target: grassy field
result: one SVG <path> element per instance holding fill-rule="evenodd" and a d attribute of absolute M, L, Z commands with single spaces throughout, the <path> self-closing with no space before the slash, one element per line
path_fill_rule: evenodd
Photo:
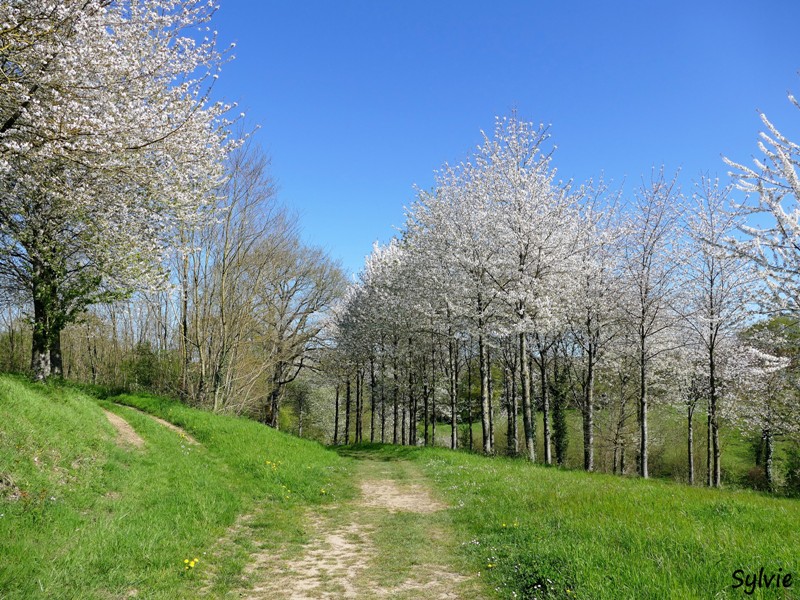
<path fill-rule="evenodd" d="M 481 591 L 464 597 L 588 599 L 799 598 L 800 583 L 800 502 L 745 490 L 711 490 L 660 480 L 651 481 L 555 469 L 504 458 L 489 458 L 446 450 L 372 445 L 331 451 L 320 445 L 276 432 L 252 421 L 209 414 L 166 400 L 139 394 L 99 399 L 70 386 L 32 384 L 14 377 L 0 376 L 0 598 L 145 598 L 233 597 L 248 586 L 247 566 L 255 556 L 301 555 L 314 534 L 307 515 L 324 510 L 331 520 L 353 521 L 369 533 L 370 554 L 395 570 L 376 567 L 359 572 L 359 586 L 396 585 L 397 579 L 443 560 L 469 578 L 462 585 Z M 366 512 L 356 490 L 366 475 L 376 478 L 415 478 L 451 508 L 430 515 Z M 767 573 L 792 573 L 794 586 L 786 589 L 733 588 L 733 572 L 758 573 L 762 566 Z M 145 441 L 142 447 L 122 444 L 102 409 L 123 417 Z M 181 426 L 198 444 L 154 421 L 147 412 Z"/>
<path fill-rule="evenodd" d="M 686 418 L 672 407 L 657 406 L 652 409 L 650 416 L 651 441 L 650 450 L 650 468 L 651 476 L 683 482 L 687 481 Z M 752 488 L 753 482 L 748 479 L 750 472 L 756 468 L 751 440 L 752 436 L 744 435 L 733 426 L 723 423 L 720 431 L 723 484 Z M 576 410 L 567 410 L 566 414 L 568 439 L 565 467 L 573 469 L 583 469 L 583 445 L 581 416 Z M 695 474 L 697 483 L 704 481 L 706 470 L 706 442 L 705 415 L 695 415 Z M 595 443 L 595 460 L 597 470 L 611 470 L 613 449 L 609 441 L 610 435 L 604 427 L 603 418 L 599 415 Z M 505 454 L 507 446 L 505 415 L 495 422 L 495 444 L 498 454 Z M 436 429 L 436 445 L 449 448 L 451 427 L 445 423 L 438 423 Z M 542 461 L 543 453 L 543 430 L 542 413 L 537 413 L 537 460 Z M 775 458 L 777 475 L 781 477 L 786 444 L 777 442 Z M 634 442 L 628 449 L 626 472 L 634 473 L 636 468 Z M 482 435 L 480 422 L 473 422 L 474 449 L 480 450 Z M 459 432 L 459 441 L 465 449 L 468 436 L 468 426 L 464 423 Z M 522 423 L 520 419 L 519 426 L 520 444 L 523 442 Z M 419 433 L 420 440 L 424 437 L 424 429 L 420 428 Z"/>
<path fill-rule="evenodd" d="M 800 598 L 800 502 L 749 491 L 710 490 L 665 482 L 559 470 L 503 458 L 492 459 L 439 449 L 383 447 L 365 449 L 371 455 L 380 454 L 387 460 L 411 460 L 417 463 L 450 505 L 454 506 L 453 521 L 464 553 L 471 557 L 473 568 L 486 578 L 500 598 L 660 599 L 721 598 Z M 758 573 L 761 566 L 768 572 L 792 573 L 796 583 L 791 589 L 754 589 L 754 595 L 745 594 L 744 586 L 733 590 L 733 572 Z"/>
<path fill-rule="evenodd" d="M 163 400 L 142 396 L 124 396 L 99 402 L 70 387 L 34 385 L 6 376 L 0 376 L 0 596 L 6 600 L 28 598 L 117 598 L 136 594 L 149 598 L 195 598 L 213 570 L 213 598 L 241 584 L 241 571 L 248 558 L 247 542 L 222 548 L 217 543 L 241 514 L 257 511 L 260 517 L 251 524 L 280 546 L 286 539 L 303 537 L 303 508 L 353 495 L 348 461 L 318 445 L 276 432 L 251 421 L 212 415 Z M 115 432 L 101 410 L 101 406 L 125 418 L 145 441 L 143 449 L 115 444 Z M 134 405 L 181 425 L 200 444 L 192 444 L 146 415 L 116 403 Z M 188 570 L 184 560 L 200 559 Z"/>

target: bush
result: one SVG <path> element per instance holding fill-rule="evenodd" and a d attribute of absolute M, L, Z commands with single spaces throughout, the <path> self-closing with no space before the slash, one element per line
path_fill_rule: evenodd
<path fill-rule="evenodd" d="M 769 486 L 763 466 L 754 466 L 748 470 L 742 482 L 743 486 L 757 490 L 765 491 L 769 491 Z"/>
<path fill-rule="evenodd" d="M 800 443 L 795 441 L 786 449 L 786 459 L 784 464 L 785 470 L 785 481 L 784 488 L 787 495 L 795 497 L 800 497 Z"/>

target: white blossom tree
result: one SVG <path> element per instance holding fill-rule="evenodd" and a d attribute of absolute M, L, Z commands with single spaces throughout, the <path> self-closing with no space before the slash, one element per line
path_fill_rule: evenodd
<path fill-rule="evenodd" d="M 39 380 L 51 373 L 51 353 L 56 374 L 60 370 L 59 336 L 63 327 L 92 303 L 162 279 L 160 265 L 175 242 L 176 232 L 204 216 L 202 208 L 213 203 L 213 192 L 221 181 L 227 136 L 226 105 L 209 102 L 210 87 L 224 59 L 207 25 L 216 7 L 200 0 L 150 0 L 62 2 L 57 0 L 25 0 L 0 3 L 0 46 L 3 50 L 2 71 L 4 83 L 0 90 L 0 271 L 4 285 L 27 289 L 33 311 L 32 369 Z M 206 31 L 206 37 L 197 38 L 198 27 Z"/>
<path fill-rule="evenodd" d="M 694 338 L 686 342 L 700 345 L 705 355 L 704 370 L 707 375 L 708 420 L 710 435 L 709 444 L 711 460 L 708 471 L 708 483 L 718 488 L 721 484 L 721 477 L 718 406 L 720 399 L 720 357 L 726 350 L 726 344 L 733 340 L 736 332 L 742 328 L 750 314 L 749 307 L 755 300 L 759 287 L 757 275 L 751 267 L 750 262 L 724 248 L 725 242 L 741 225 L 741 216 L 738 211 L 731 211 L 729 200 L 730 188 L 720 186 L 718 181 L 703 177 L 695 186 L 686 219 L 690 247 L 683 274 L 684 278 L 680 297 L 684 320 Z"/>
<path fill-rule="evenodd" d="M 649 399 L 648 390 L 651 362 L 669 348 L 669 329 L 676 322 L 672 301 L 677 290 L 676 277 L 681 262 L 677 259 L 677 227 L 682 203 L 675 178 L 667 180 L 662 170 L 653 176 L 649 184 L 643 184 L 636 194 L 631 226 L 625 244 L 625 279 L 629 298 L 625 305 L 627 321 L 634 332 L 639 371 L 639 392 L 638 405 L 639 427 L 639 475 L 648 478 L 648 417 Z"/>
<path fill-rule="evenodd" d="M 481 171 L 480 188 L 496 225 L 493 235 L 500 248 L 496 260 L 489 267 L 490 277 L 506 314 L 504 332 L 515 335 L 518 341 L 519 367 L 522 405 L 527 459 L 535 460 L 535 421 L 532 416 L 531 387 L 529 363 L 530 355 L 527 339 L 531 334 L 536 334 L 541 380 L 541 400 L 544 412 L 545 462 L 551 464 L 548 412 L 548 388 L 546 382 L 546 358 L 540 342 L 547 337 L 546 347 L 552 346 L 553 333 L 563 328 L 566 309 L 563 300 L 569 296 L 579 235 L 583 225 L 577 206 L 580 194 L 573 192 L 569 183 L 563 184 L 555 180 L 556 171 L 551 165 L 551 153 L 544 148 L 549 137 L 548 128 L 543 125 L 536 126 L 513 116 L 497 120 L 493 138 L 486 135 L 475 159 Z"/>
<path fill-rule="evenodd" d="M 788 368 L 791 362 L 788 357 L 779 356 L 780 347 L 786 341 L 768 329 L 764 329 L 751 336 L 747 342 L 741 346 L 735 361 L 736 373 L 736 386 L 740 399 L 733 407 L 733 416 L 743 429 L 760 433 L 765 446 L 764 473 L 768 486 L 772 489 L 775 483 L 773 471 L 774 443 L 776 436 L 784 434 L 797 434 L 800 430 L 800 412 L 797 408 L 796 382 Z"/>
<path fill-rule="evenodd" d="M 614 298 L 622 284 L 620 277 L 620 241 L 624 239 L 624 232 L 617 222 L 618 210 L 615 203 L 602 204 L 600 198 L 605 186 L 601 185 L 597 188 L 598 193 L 583 209 L 582 216 L 584 223 L 574 269 L 574 283 L 570 309 L 567 315 L 571 335 L 582 354 L 579 369 L 578 378 L 582 393 L 577 404 L 582 415 L 583 433 L 584 470 L 594 471 L 594 430 L 595 390 L 598 369 L 609 346 L 617 336 L 622 315 Z"/>
<path fill-rule="evenodd" d="M 730 238 L 729 244 L 735 251 L 754 261 L 761 268 L 763 280 L 768 284 L 771 294 L 764 299 L 765 306 L 774 310 L 800 311 L 800 173 L 800 144 L 789 139 L 771 122 L 765 114 L 761 113 L 760 118 L 764 127 L 758 142 L 758 150 L 763 157 L 753 158 L 753 167 L 725 158 L 726 163 L 736 170 L 730 174 L 736 178 L 738 188 L 748 194 L 748 199 L 740 205 L 743 211 L 757 217 L 739 227 L 745 235 L 745 239 Z M 788 94 L 789 101 L 800 110 L 800 104 L 793 94 Z"/>

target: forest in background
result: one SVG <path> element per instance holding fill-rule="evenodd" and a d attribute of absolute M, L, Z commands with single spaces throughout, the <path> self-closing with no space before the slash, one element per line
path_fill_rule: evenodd
<path fill-rule="evenodd" d="M 646 476 L 672 473 L 650 457 L 654 449 L 684 447 L 685 481 L 721 486 L 725 432 L 744 432 L 754 447 L 752 462 L 760 467 L 743 483 L 795 492 L 800 485 L 797 319 L 800 274 L 798 148 L 764 117 L 759 160 L 753 168 L 731 161 L 732 187 L 702 175 L 691 190 L 681 190 L 677 178 L 657 169 L 634 190 L 613 190 L 603 183 L 560 181 L 554 168 L 548 129 L 512 116 L 498 120 L 496 129 L 462 164 L 442 166 L 434 189 L 419 191 L 399 238 L 374 250 L 354 283 L 325 251 L 301 243 L 296 220 L 278 203 L 267 158 L 242 126 L 234 105 L 210 101 L 210 87 L 228 56 L 212 35 L 197 41 L 185 32 L 210 21 L 214 8 L 191 0 L 175 3 L 146 0 L 134 11 L 100 2 L 77 5 L 40 1 L 2 4 L 5 83 L 0 91 L 0 368 L 42 379 L 55 377 L 174 396 L 193 406 L 249 417 L 333 444 L 367 441 L 437 445 L 516 455 L 547 464 L 566 464 L 568 448 L 581 448 L 583 469 Z M 673 425 L 675 414 L 684 419 L 683 432 Z"/>

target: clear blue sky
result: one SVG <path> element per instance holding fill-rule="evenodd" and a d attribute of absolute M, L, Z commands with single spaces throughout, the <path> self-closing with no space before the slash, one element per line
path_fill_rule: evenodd
<path fill-rule="evenodd" d="M 703 171 L 728 177 L 720 155 L 747 162 L 756 152 L 760 108 L 792 139 L 800 142 L 800 113 L 787 102 L 788 90 L 800 95 L 800 0 L 660 1 L 635 0 L 493 1 L 266 1 L 222 0 L 214 25 L 223 44 L 236 41 L 236 59 L 222 70 L 217 92 L 246 111 L 249 121 L 263 126 L 257 138 L 270 155 L 281 201 L 299 214 L 304 240 L 327 249 L 350 272 L 358 271 L 374 240 L 387 241 L 403 223 L 404 208 L 414 200 L 414 184 L 426 189 L 433 185 L 433 171 L 446 162 L 458 162 L 479 142 L 481 129 L 491 131 L 495 116 L 517 109 L 520 118 L 549 124 L 557 150 L 553 159 L 561 178 L 579 181 L 602 174 L 630 192 L 654 166 L 664 165 L 670 173 L 681 167 L 684 188 Z"/>

